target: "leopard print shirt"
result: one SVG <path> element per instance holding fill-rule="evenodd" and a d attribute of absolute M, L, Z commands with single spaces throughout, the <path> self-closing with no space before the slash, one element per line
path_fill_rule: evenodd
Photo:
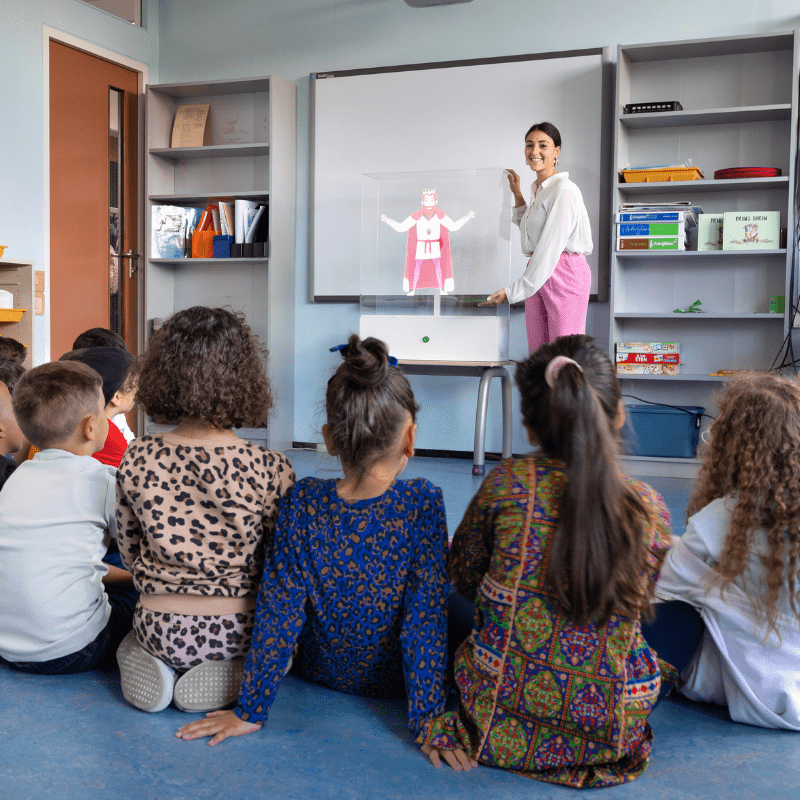
<path fill-rule="evenodd" d="M 279 501 L 295 482 L 295 474 L 288 460 L 281 454 L 245 441 L 230 446 L 208 447 L 173 444 L 154 434 L 130 442 L 116 475 L 118 542 L 123 563 L 132 573 L 136 587 L 145 594 L 176 594 L 227 597 L 256 597 L 266 550 L 271 544 Z"/>

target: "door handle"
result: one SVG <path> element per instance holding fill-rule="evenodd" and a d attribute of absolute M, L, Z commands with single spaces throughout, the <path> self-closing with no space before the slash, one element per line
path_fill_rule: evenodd
<path fill-rule="evenodd" d="M 140 255 L 131 250 L 130 250 L 125 253 L 120 254 L 119 258 L 125 258 L 130 259 L 129 270 L 129 277 L 133 278 L 138 268 L 138 260 L 140 257 Z"/>

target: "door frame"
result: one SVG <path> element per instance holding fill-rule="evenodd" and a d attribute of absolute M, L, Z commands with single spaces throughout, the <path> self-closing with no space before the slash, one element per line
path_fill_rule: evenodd
<path fill-rule="evenodd" d="M 48 26 L 43 26 L 43 94 L 44 102 L 43 125 L 44 205 L 43 232 L 45 292 L 45 312 L 46 328 L 44 345 L 45 363 L 51 360 L 50 299 L 50 85 L 49 79 L 50 71 L 49 45 L 51 40 L 136 72 L 138 79 L 137 184 L 138 229 L 136 233 L 136 250 L 140 255 L 137 272 L 137 349 L 139 353 L 143 352 L 145 323 L 144 274 L 146 264 L 144 203 L 146 190 L 144 177 L 146 120 L 145 115 L 145 90 L 149 80 L 149 69 L 148 65 Z M 128 265 L 121 259 L 120 267 Z"/>

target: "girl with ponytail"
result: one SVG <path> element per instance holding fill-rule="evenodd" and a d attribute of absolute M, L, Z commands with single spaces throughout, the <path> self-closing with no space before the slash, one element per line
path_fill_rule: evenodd
<path fill-rule="evenodd" d="M 424 721 L 444 712 L 443 680 L 446 660 L 446 572 L 447 534 L 442 491 L 424 479 L 398 480 L 414 450 L 416 404 L 410 385 L 381 341 L 352 335 L 347 344 L 336 348 L 345 359 L 328 383 L 326 399 L 327 422 L 322 431 L 329 454 L 339 457 L 345 475 L 339 479 L 304 478 L 295 485 L 282 505 L 276 522 L 274 548 L 268 556 L 257 601 L 255 629 L 238 703 L 232 711 L 217 712 L 181 728 L 176 735 L 185 739 L 213 736 L 209 744 L 258 730 L 266 720 L 280 680 L 297 644 L 293 673 L 346 693 L 374 697 L 407 696 L 411 731 L 418 733 Z"/>
<path fill-rule="evenodd" d="M 455 589 L 477 605 L 473 631 L 455 654 L 455 678 L 461 698 L 460 710 L 427 722 L 417 740 L 436 767 L 442 758 L 456 769 L 469 769 L 479 763 L 506 768 L 532 778 L 577 787 L 604 787 L 633 780 L 645 770 L 653 741 L 647 718 L 659 695 L 661 672 L 659 661 L 642 636 L 641 619 L 651 601 L 660 565 L 670 544 L 669 516 L 662 499 L 648 486 L 620 473 L 618 432 L 625 418 L 619 389 L 609 357 L 585 335 L 571 335 L 544 345 L 516 368 L 524 424 L 537 450 L 528 457 L 504 461 L 487 477 L 456 532 L 449 555 L 448 572 Z"/>

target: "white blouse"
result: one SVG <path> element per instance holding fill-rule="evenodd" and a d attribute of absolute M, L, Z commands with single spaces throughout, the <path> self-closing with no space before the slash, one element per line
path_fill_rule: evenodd
<path fill-rule="evenodd" d="M 776 623 L 780 637 L 773 632 L 766 636 L 766 627 L 744 587 L 764 591 L 764 576 L 759 551 L 766 552 L 766 531 L 761 530 L 756 551 L 749 554 L 745 570 L 721 593 L 718 585 L 710 589 L 708 582 L 719 559 L 731 521 L 732 502 L 725 497 L 713 501 L 689 519 L 686 532 L 676 547 L 667 553 L 656 588 L 656 597 L 662 600 L 681 600 L 695 606 L 700 612 L 706 628 L 700 647 L 682 674 L 681 693 L 693 700 L 726 705 L 733 720 L 763 727 L 800 730 L 800 623 L 790 607 L 787 592 L 782 590 L 777 601 L 778 615 Z"/>
<path fill-rule="evenodd" d="M 522 251 L 530 260 L 524 273 L 520 278 L 505 289 L 509 303 L 518 302 L 534 295 L 552 275 L 563 252 L 591 254 L 593 247 L 589 218 L 578 186 L 569 180 L 567 171 L 553 175 L 543 182 L 537 194 L 535 181 L 531 188 L 532 203 L 514 208 L 512 221 L 520 227 Z"/>

